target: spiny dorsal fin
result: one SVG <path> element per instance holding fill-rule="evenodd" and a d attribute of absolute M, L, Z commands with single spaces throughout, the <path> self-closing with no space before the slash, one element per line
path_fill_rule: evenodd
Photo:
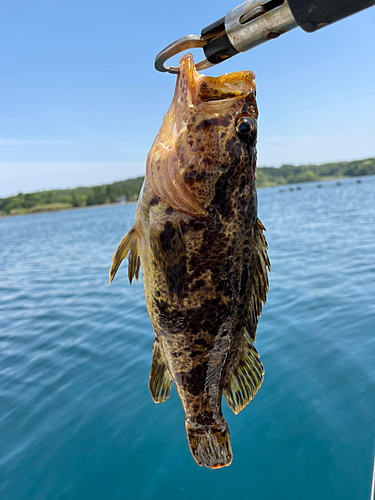
<path fill-rule="evenodd" d="M 271 271 L 270 264 L 267 253 L 267 243 L 263 233 L 266 230 L 258 218 L 255 225 L 255 245 L 254 254 L 255 260 L 251 277 L 252 286 L 250 290 L 248 306 L 248 310 L 245 318 L 242 343 L 240 345 L 240 350 L 243 354 L 233 369 L 227 384 L 223 392 L 229 407 L 237 414 L 249 403 L 256 393 L 260 386 L 263 380 L 264 370 L 258 354 L 253 344 L 255 340 L 258 320 L 262 310 L 262 302 L 266 304 L 266 295 L 268 291 L 268 280 L 267 269 Z"/>
<path fill-rule="evenodd" d="M 255 341 L 258 318 L 261 314 L 262 310 L 262 302 L 266 305 L 266 296 L 268 292 L 269 286 L 267 270 L 272 271 L 267 253 L 268 246 L 263 232 L 265 229 L 259 219 L 257 219 L 254 232 L 255 239 L 254 258 L 255 258 L 252 275 L 251 274 L 252 287 L 250 294 L 247 314 L 245 320 L 245 327 L 252 340 Z"/>
<path fill-rule="evenodd" d="M 241 350 L 243 354 L 234 369 L 223 392 L 228 405 L 236 415 L 252 400 L 259 388 L 263 380 L 264 370 L 258 354 L 248 333 L 245 331 L 243 346 Z"/>
<path fill-rule="evenodd" d="M 259 219 L 258 218 L 255 225 L 255 245 L 258 251 L 258 259 L 259 257 L 261 267 L 264 272 L 264 276 L 266 285 L 266 292 L 268 292 L 268 283 L 267 272 L 266 267 L 271 272 L 271 267 L 267 252 L 268 248 L 268 245 L 265 237 L 263 231 L 267 231 Z"/>
<path fill-rule="evenodd" d="M 109 275 L 109 282 L 112 282 L 116 274 L 121 263 L 129 252 L 128 261 L 129 259 L 128 274 L 130 285 L 134 276 L 135 276 L 137 281 L 138 281 L 140 267 L 140 258 L 138 254 L 138 234 L 135 228 L 133 226 L 128 233 L 124 236 L 118 246 L 114 255 L 112 264 Z"/>
<path fill-rule="evenodd" d="M 159 342 L 155 339 L 153 345 L 153 353 L 151 369 L 149 381 L 149 389 L 151 393 L 153 399 L 155 403 L 160 403 L 164 402 L 169 398 L 170 394 L 171 385 L 172 379 L 170 374 L 162 358 Z"/>
<path fill-rule="evenodd" d="M 186 247 L 184 237 L 178 220 L 171 218 L 162 225 L 157 223 L 150 224 L 150 241 L 151 247 L 156 264 L 165 277 L 168 290 L 170 296 L 176 295 L 177 299 L 181 301 L 185 278 L 186 270 Z"/>

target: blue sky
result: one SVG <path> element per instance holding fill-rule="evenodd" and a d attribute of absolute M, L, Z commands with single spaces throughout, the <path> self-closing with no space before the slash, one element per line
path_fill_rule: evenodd
<path fill-rule="evenodd" d="M 221 17 L 238 4 L 223 0 L 178 2 L 170 0 L 135 2 L 114 0 L 100 1 L 1 0 L 0 32 L 0 197 L 37 190 L 107 183 L 144 174 L 146 156 L 171 101 L 175 83 L 175 76 L 155 72 L 153 63 L 156 53 L 175 39 L 188 34 L 200 34 L 201 29 Z M 249 68 L 256 73 L 259 111 L 258 166 L 279 166 L 285 163 L 318 163 L 375 156 L 375 8 L 373 7 L 312 34 L 297 29 L 204 72 L 213 76 Z M 202 51 L 195 50 L 195 60 L 201 59 Z"/>

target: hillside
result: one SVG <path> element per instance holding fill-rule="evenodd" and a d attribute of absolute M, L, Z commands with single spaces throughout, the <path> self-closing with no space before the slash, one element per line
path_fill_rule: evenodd
<path fill-rule="evenodd" d="M 328 163 L 320 165 L 303 165 L 299 166 L 285 165 L 279 168 L 269 167 L 264 167 L 257 170 L 257 187 L 272 186 L 286 184 L 296 184 L 306 182 L 362 176 L 371 175 L 375 175 L 375 158 L 368 158 L 368 159 L 349 161 L 351 162 L 342 162 Z"/>
<path fill-rule="evenodd" d="M 136 178 L 117 182 L 111 184 L 89 187 L 78 187 L 73 189 L 53 190 L 24 194 L 20 192 L 18 195 L 0 199 L 0 215 L 10 215 L 50 211 L 111 203 L 117 203 L 121 201 L 136 201 L 143 181 L 143 177 Z"/>
<path fill-rule="evenodd" d="M 54 190 L 23 194 L 0 199 L 0 215 L 11 215 L 58 210 L 87 206 L 121 202 L 122 201 L 136 201 L 143 181 L 143 176 L 105 185 L 89 187 L 78 187 L 74 189 Z M 257 187 L 263 187 L 343 178 L 370 175 L 375 175 L 375 158 L 345 162 L 328 163 L 321 165 L 303 165 L 299 166 L 285 165 L 279 168 L 271 167 L 264 167 L 257 169 Z"/>

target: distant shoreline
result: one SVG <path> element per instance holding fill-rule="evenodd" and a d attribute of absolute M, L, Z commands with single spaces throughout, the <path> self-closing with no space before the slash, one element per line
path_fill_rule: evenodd
<path fill-rule="evenodd" d="M 74 206 L 60 207 L 55 209 L 30 211 L 29 212 L 8 214 L 0 214 L 0 218 L 18 217 L 20 216 L 42 214 L 52 212 L 60 212 L 76 210 L 92 209 L 104 207 L 109 207 L 126 205 L 137 204 L 139 200 L 133 200 L 131 201 L 127 201 L 108 203 L 81 206 L 75 207 Z M 344 180 L 347 179 L 351 179 L 355 180 L 363 177 L 367 177 L 367 175 L 357 175 L 359 176 L 325 177 L 327 178 L 312 181 L 284 184 L 286 183 L 264 185 L 262 186 L 257 186 L 257 190 L 262 190 L 262 189 L 278 187 L 298 186 L 309 183 L 309 184 L 314 183 L 320 184 L 320 183 Z"/>
<path fill-rule="evenodd" d="M 37 215 L 39 214 L 61 212 L 77 210 L 91 209 L 105 207 L 119 206 L 126 205 L 137 204 L 138 200 L 134 200 L 134 201 L 107 203 L 94 205 L 74 207 L 73 206 L 47 210 L 33 211 L 21 213 L 9 214 L 0 214 L 0 218 L 18 217 L 22 216 Z"/>
<path fill-rule="evenodd" d="M 116 205 L 137 201 L 145 177 L 140 177 L 129 179 L 112 183 L 88 187 L 79 187 L 71 189 L 58 189 L 27 193 L 21 192 L 17 195 L 6 198 L 0 198 L 0 216 L 9 216 L 67 210 L 75 208 L 86 208 L 98 206 Z M 311 182 L 323 182 L 329 180 L 336 180 L 348 178 L 356 178 L 375 174 L 375 158 L 368 158 L 364 159 L 342 162 L 327 163 L 320 165 L 284 165 L 278 168 L 272 167 L 261 167 L 257 168 L 256 188 L 296 185 Z"/>

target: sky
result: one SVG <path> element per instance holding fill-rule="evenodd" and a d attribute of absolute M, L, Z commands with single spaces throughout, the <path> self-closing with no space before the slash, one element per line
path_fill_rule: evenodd
<path fill-rule="evenodd" d="M 174 40 L 188 34 L 199 34 L 202 29 L 223 16 L 238 4 L 227 0 L 179 2 L 172 0 L 134 2 L 115 0 L 65 0 L 60 2 L 48 0 L 0 0 L 1 9 L 0 32 L 0 198 L 23 192 L 108 183 L 144 174 L 146 157 L 173 96 L 175 76 L 157 72 L 153 65 L 156 54 Z M 297 29 L 203 72 L 212 76 L 248 69 L 256 74 L 259 113 L 258 166 L 280 166 L 285 163 L 300 164 L 358 159 L 375 156 L 375 6 L 312 34 Z M 203 59 L 201 48 L 192 51 L 197 61 Z"/>

